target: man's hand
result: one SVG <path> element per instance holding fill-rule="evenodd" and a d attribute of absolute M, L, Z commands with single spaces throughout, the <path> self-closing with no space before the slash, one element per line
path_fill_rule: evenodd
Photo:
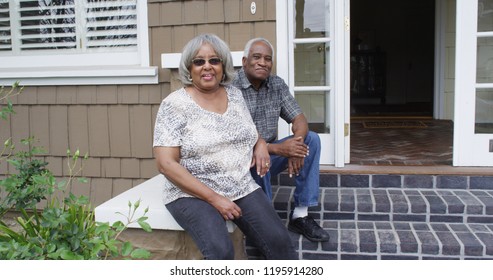
<path fill-rule="evenodd" d="M 276 144 L 276 154 L 288 158 L 288 171 L 290 178 L 294 174 L 297 176 L 303 167 L 304 163 L 304 159 L 309 153 L 309 148 L 304 142 L 303 137 L 299 136 L 298 137 L 294 137 L 287 140 L 281 143 Z"/>
<path fill-rule="evenodd" d="M 278 144 L 277 154 L 284 157 L 290 158 L 294 157 L 298 158 L 302 158 L 306 157 L 309 153 L 309 148 L 304 142 L 304 141 L 303 137 L 300 136 L 296 137 L 290 138 L 283 142 Z"/>

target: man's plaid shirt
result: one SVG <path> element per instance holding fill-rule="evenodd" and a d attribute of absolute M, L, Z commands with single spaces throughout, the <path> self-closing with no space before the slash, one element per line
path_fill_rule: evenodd
<path fill-rule="evenodd" d="M 288 86 L 283 79 L 275 75 L 271 75 L 266 81 L 264 81 L 258 91 L 253 87 L 247 78 L 243 69 L 240 69 L 233 83 L 233 85 L 241 90 L 257 129 L 263 139 L 269 143 L 277 139 L 279 117 L 283 118 L 287 123 L 291 123 L 294 118 L 302 112 L 300 107 L 290 92 Z"/>

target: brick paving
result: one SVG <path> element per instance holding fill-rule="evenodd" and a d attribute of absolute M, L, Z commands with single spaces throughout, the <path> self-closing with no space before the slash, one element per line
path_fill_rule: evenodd
<path fill-rule="evenodd" d="M 329 232 L 332 239 L 328 242 L 311 242 L 302 236 L 294 233 L 290 233 L 297 247 L 301 259 L 347 260 L 354 259 L 370 260 L 376 259 L 493 259 L 493 173 L 491 168 L 486 168 L 482 174 L 443 175 L 429 174 L 321 174 L 320 204 L 309 209 L 310 214 Z M 274 205 L 280 216 L 286 223 L 292 207 L 293 181 L 283 173 L 278 179 L 274 188 Z M 251 259 L 261 258 L 255 248 L 247 246 L 247 251 Z"/>
<path fill-rule="evenodd" d="M 422 165 L 426 166 L 435 165 L 452 165 L 453 131 L 453 121 L 445 120 L 422 119 L 421 121 L 428 126 L 424 128 L 365 128 L 362 121 L 352 121 L 350 130 L 351 140 L 350 162 L 353 164 L 374 165 L 396 165 L 411 166 Z"/>

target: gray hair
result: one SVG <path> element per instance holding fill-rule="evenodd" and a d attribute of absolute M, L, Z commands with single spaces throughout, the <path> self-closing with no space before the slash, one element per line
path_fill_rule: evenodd
<path fill-rule="evenodd" d="M 272 52 L 272 58 L 274 61 L 275 52 L 274 54 L 274 49 L 272 45 L 267 39 L 260 37 L 249 40 L 247 43 L 246 43 L 243 56 L 247 59 L 251 48 L 253 44 L 258 42 L 262 42 L 269 46 Z"/>
<path fill-rule="evenodd" d="M 227 85 L 234 79 L 235 75 L 231 53 L 227 44 L 217 36 L 213 34 L 205 33 L 195 37 L 188 42 L 183 49 L 179 66 L 179 77 L 184 85 L 190 85 L 192 84 L 190 72 L 190 68 L 193 60 L 202 46 L 205 44 L 209 44 L 213 48 L 217 55 L 222 61 L 224 77 L 219 84 L 223 85 Z"/>

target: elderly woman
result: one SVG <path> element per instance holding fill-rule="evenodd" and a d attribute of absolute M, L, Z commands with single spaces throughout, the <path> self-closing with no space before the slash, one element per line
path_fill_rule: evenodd
<path fill-rule="evenodd" d="M 269 170 L 269 159 L 266 144 L 259 136 L 239 90 L 229 85 L 234 76 L 234 71 L 230 51 L 226 43 L 213 34 L 202 34 L 192 39 L 183 49 L 179 71 L 180 78 L 184 86 L 171 94 L 162 101 L 156 119 L 154 135 L 154 153 L 159 171 L 167 178 L 164 190 L 164 203 L 177 222 L 190 234 L 206 259 L 234 259 L 234 250 L 226 225 L 227 220 L 233 221 L 242 231 L 263 253 L 267 259 L 297 259 L 297 254 L 288 233 L 267 197 L 253 179 L 249 171 L 250 166 L 256 164 L 258 173 L 262 176 Z M 255 145 L 264 156 L 256 162 L 252 161 L 253 149 Z"/>

